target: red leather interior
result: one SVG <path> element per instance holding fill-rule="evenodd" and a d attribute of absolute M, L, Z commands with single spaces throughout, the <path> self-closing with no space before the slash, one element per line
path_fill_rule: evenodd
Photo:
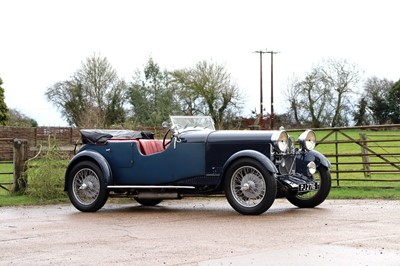
<path fill-rule="evenodd" d="M 162 140 L 148 139 L 139 139 L 140 149 L 140 150 L 144 155 L 148 155 L 164 151 L 163 145 L 162 144 Z"/>

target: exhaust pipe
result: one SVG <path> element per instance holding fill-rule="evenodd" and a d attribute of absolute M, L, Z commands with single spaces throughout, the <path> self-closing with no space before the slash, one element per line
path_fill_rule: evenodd
<path fill-rule="evenodd" d="M 137 196 L 138 199 L 180 199 L 183 197 L 177 192 L 167 192 L 163 193 L 149 192 L 139 192 Z"/>

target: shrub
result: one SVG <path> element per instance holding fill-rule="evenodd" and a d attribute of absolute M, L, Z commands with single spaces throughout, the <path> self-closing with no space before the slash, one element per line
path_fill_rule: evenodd
<path fill-rule="evenodd" d="M 28 184 L 26 193 L 32 196 L 42 199 L 53 199 L 65 196 L 64 191 L 64 175 L 66 167 L 68 163 L 68 158 L 67 154 L 61 151 L 57 145 L 55 139 L 52 142 L 49 136 L 48 146 L 40 157 L 38 156 L 41 152 L 35 157 L 39 157 L 39 159 L 32 159 L 28 161 Z M 43 148 L 39 149 L 43 151 Z"/>

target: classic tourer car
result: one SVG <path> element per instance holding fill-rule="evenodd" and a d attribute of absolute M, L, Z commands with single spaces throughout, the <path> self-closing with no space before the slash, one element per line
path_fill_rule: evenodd
<path fill-rule="evenodd" d="M 79 210 L 85 212 L 93 212 L 102 208 L 109 197 L 126 197 L 135 199 L 139 204 L 146 206 L 154 206 L 167 199 L 179 199 L 189 196 L 200 196 L 225 195 L 232 208 L 243 215 L 257 215 L 263 213 L 269 209 L 277 197 L 286 197 L 289 202 L 301 208 L 311 208 L 323 203 L 331 189 L 330 163 L 327 158 L 315 150 L 316 136 L 312 130 L 305 130 L 298 139 L 298 148 L 293 138 L 284 129 L 276 130 L 215 130 L 212 118 L 205 116 L 171 116 L 167 131 L 163 139 L 154 139 L 154 134 L 148 132 L 125 130 L 81 130 L 82 146 L 69 163 L 65 176 L 65 188 L 72 204 Z"/>

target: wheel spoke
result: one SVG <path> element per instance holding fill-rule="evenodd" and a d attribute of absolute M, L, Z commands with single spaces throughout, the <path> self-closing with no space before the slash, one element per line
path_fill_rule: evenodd
<path fill-rule="evenodd" d="M 245 207 L 253 207 L 258 205 L 262 201 L 265 196 L 266 192 L 266 185 L 264 179 L 262 175 L 256 168 L 249 166 L 244 166 L 237 169 L 233 175 L 231 182 L 231 187 L 235 200 L 241 205 Z"/>
<path fill-rule="evenodd" d="M 73 178 L 73 182 L 72 186 L 74 197 L 78 200 L 80 204 L 87 205 L 93 204 L 99 196 L 100 190 L 100 183 L 99 178 L 93 170 L 89 168 L 84 168 L 79 171 L 76 174 Z"/>

